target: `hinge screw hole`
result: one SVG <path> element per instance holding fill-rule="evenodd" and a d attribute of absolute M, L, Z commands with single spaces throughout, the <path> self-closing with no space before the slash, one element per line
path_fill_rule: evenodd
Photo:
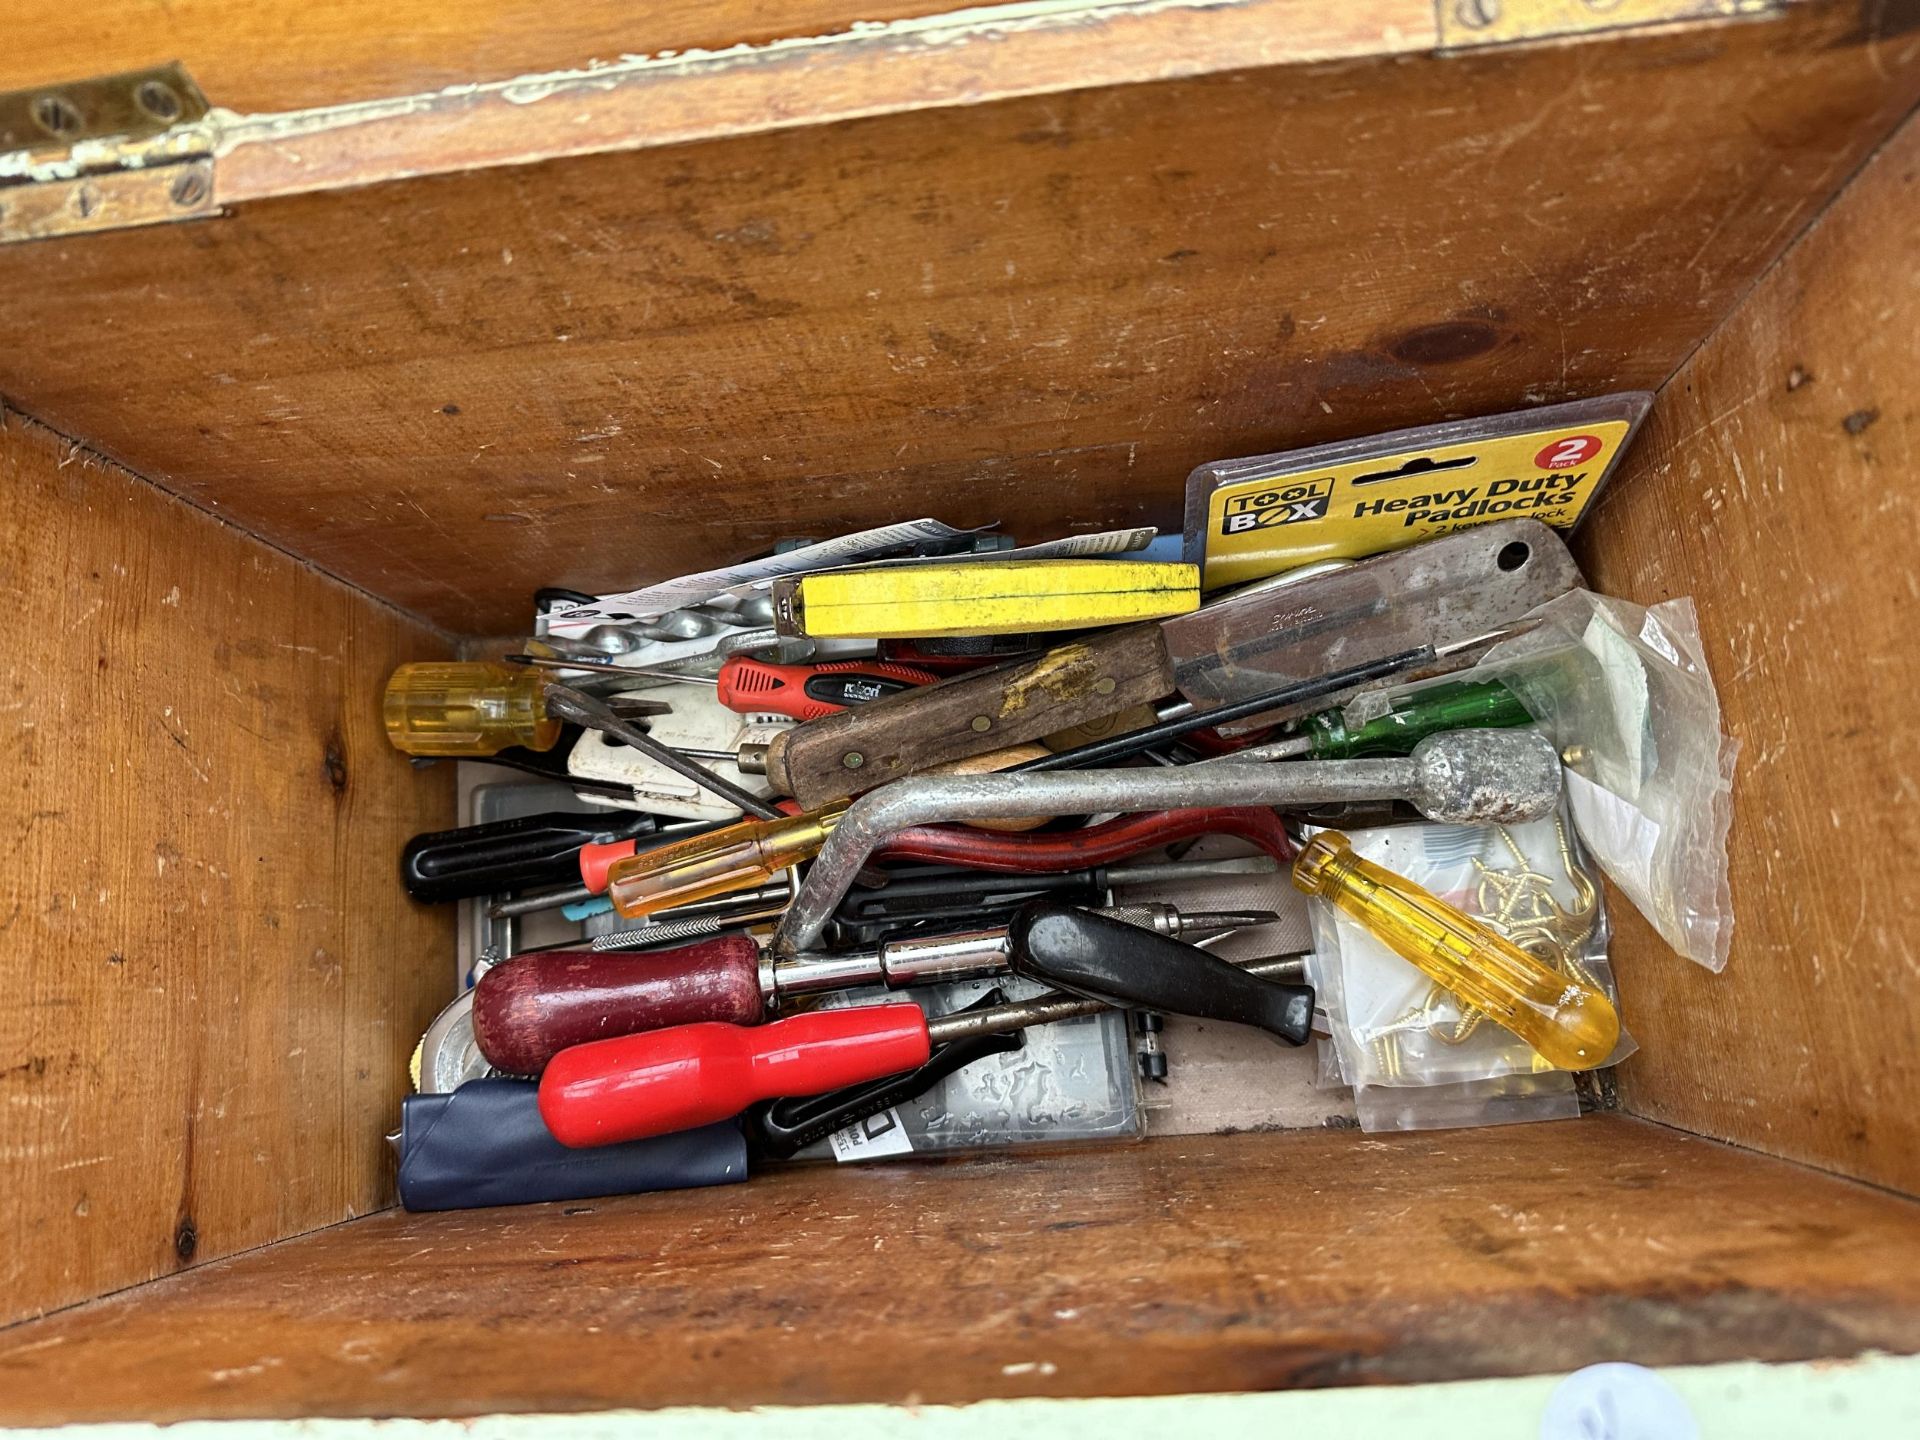
<path fill-rule="evenodd" d="M 36 123 L 49 134 L 57 138 L 67 138 L 77 135 L 83 127 L 83 118 L 72 102 L 59 95 L 45 95 L 34 101 L 31 112 Z"/>

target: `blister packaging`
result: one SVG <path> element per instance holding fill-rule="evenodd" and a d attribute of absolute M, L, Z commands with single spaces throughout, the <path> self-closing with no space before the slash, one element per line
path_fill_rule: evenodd
<path fill-rule="evenodd" d="M 1584 844 L 1598 865 L 1678 953 L 1716 972 L 1727 963 L 1733 926 L 1727 850 L 1738 743 L 1725 735 L 1692 601 L 1683 597 L 1651 607 L 1577 590 L 1533 611 L 1523 632 L 1496 644 L 1476 666 L 1447 680 L 1499 680 L 1514 692 L 1567 759 L 1567 801 Z M 1382 699 L 1365 695 L 1348 708 L 1349 723 L 1363 723 Z"/>
<path fill-rule="evenodd" d="M 585 779 L 610 780 L 633 787 L 632 799 L 583 795 L 591 803 L 686 819 L 717 821 L 739 818 L 741 811 L 653 759 L 596 731 L 584 731 L 568 758 L 568 773 Z M 742 715 L 722 705 L 710 688 L 695 684 L 664 682 L 621 692 L 622 696 L 662 701 L 671 706 L 671 713 L 647 721 L 648 735 L 675 749 L 736 751 L 744 743 L 765 744 L 795 722 L 777 715 Z M 709 759 L 700 762 L 715 774 L 759 797 L 772 798 L 773 790 L 765 776 L 743 773 L 734 761 Z"/>
<path fill-rule="evenodd" d="M 974 1062 L 914 1100 L 847 1127 L 795 1158 L 859 1161 L 999 1148 L 1022 1144 L 1137 1139 L 1145 1132 L 1131 1037 L 1122 1011 L 1104 1013 L 1028 1028 L 1023 1049 Z M 1012 1002 L 1046 993 L 1045 985 L 1005 975 L 914 989 L 910 996 L 934 1017 L 958 1011 L 996 987 Z M 901 992 L 871 988 L 834 994 L 832 1005 L 900 1002 Z"/>
<path fill-rule="evenodd" d="M 1475 1103 L 1504 1096 L 1572 1095 L 1571 1080 L 1530 1087 L 1486 1087 L 1482 1082 L 1557 1072 L 1521 1039 L 1462 1004 L 1354 922 L 1324 903 L 1312 906 L 1317 948 L 1313 971 L 1337 1053 L 1339 1080 L 1352 1086 L 1364 1128 L 1417 1128 L 1450 1123 L 1487 1123 L 1483 1118 L 1455 1121 L 1438 1118 L 1444 1113 L 1473 1115 Z M 1418 884 L 1571 979 L 1600 988 L 1619 1005 L 1605 956 L 1608 933 L 1600 888 L 1587 867 L 1565 814 L 1519 826 L 1398 825 L 1347 831 L 1355 852 Z M 1370 1095 L 1369 1090 L 1480 1085 L 1480 1089 L 1416 1099 Z M 1606 1064 L 1618 1063 L 1635 1048 L 1626 1031 Z M 1425 1104 L 1434 1114 L 1423 1126 L 1408 1123 Z"/>

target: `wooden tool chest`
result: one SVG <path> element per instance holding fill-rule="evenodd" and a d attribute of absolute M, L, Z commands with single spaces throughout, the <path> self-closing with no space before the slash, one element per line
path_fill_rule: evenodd
<path fill-rule="evenodd" d="M 1617 1357 L 1651 1364 L 1920 1351 L 1920 926 L 1915 533 L 1920 317 L 1920 7 L 1881 0 L 1045 0 L 951 13 L 932 3 L 626 6 L 177 0 L 170 7 L 18 0 L 0 71 L 0 569 L 17 612 L 5 645 L 0 798 L 0 1423 L 1162 1394 L 1535 1374 Z M 1627 905 L 1614 906 L 1613 961 L 1640 1052 L 1615 1073 L 1610 1112 L 1553 1124 L 1371 1138 L 1340 1129 L 1203 1136 L 903 1167 L 791 1169 L 730 1189 L 434 1217 L 392 1210 L 389 1129 L 415 1038 L 445 999 L 451 915 L 406 903 L 392 873 L 407 836 L 453 823 L 451 775 L 413 769 L 382 737 L 377 696 L 390 669 L 523 628 L 535 586 L 608 591 L 813 536 L 926 513 L 1038 536 L 1072 524 L 1179 526 L 1182 478 L 1199 463 L 1638 388 L 1658 392 L 1648 424 L 1575 546 L 1595 588 L 1645 603 L 1694 596 L 1739 762 L 1733 960 L 1719 977 L 1678 960 Z"/>

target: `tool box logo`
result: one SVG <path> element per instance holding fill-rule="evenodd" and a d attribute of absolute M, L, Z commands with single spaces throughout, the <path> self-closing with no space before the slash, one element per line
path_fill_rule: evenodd
<path fill-rule="evenodd" d="M 1229 498 L 1222 517 L 1221 530 L 1222 535 L 1237 535 L 1326 517 L 1335 482 L 1333 476 L 1314 480 L 1289 482 L 1284 486 Z"/>

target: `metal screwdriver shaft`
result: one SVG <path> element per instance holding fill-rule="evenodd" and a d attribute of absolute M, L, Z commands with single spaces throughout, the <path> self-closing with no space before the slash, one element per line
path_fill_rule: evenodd
<path fill-rule="evenodd" d="M 645 755 L 749 815 L 765 820 L 782 819 L 781 813 L 758 796 L 730 782 L 618 717 L 606 703 L 564 685 L 549 684 L 544 695 L 548 715 L 602 732 Z"/>
<path fill-rule="evenodd" d="M 929 1038 L 935 1045 L 978 1035 L 997 1034 L 1053 1022 L 1097 1014 L 1115 1007 L 1100 1000 L 1053 992 L 1027 1000 L 979 1010 L 959 1012 L 928 1021 Z M 1306 963 L 1313 951 L 1300 951 L 1229 963 L 1256 977 L 1291 984 L 1305 983 Z"/>

